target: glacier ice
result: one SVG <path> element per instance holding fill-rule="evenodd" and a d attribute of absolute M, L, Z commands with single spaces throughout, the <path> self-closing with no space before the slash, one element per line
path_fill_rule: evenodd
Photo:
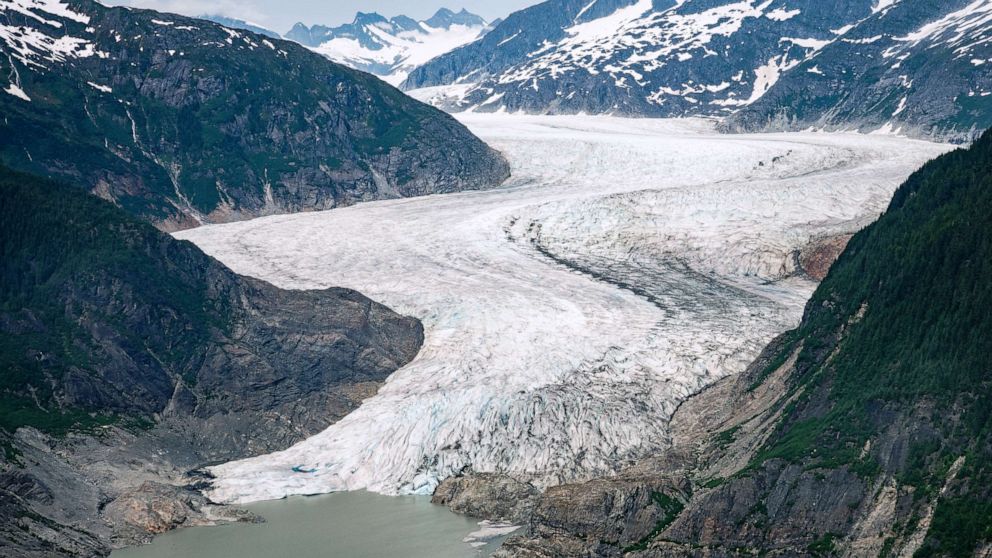
<path fill-rule="evenodd" d="M 949 147 L 890 136 L 810 133 L 722 136 L 705 120 L 632 120 L 609 117 L 557 117 L 462 114 L 461 120 L 510 159 L 514 176 L 504 189 L 367 203 L 324 212 L 276 216 L 179 232 L 237 271 L 289 288 L 351 287 L 424 322 L 427 336 L 422 352 L 352 414 L 322 432 L 283 451 L 212 467 L 217 478 L 211 496 L 219 501 L 242 502 L 332 491 L 367 489 L 384 493 L 430 492 L 442 478 L 466 469 L 509 473 L 544 486 L 608 474 L 639 457 L 668 447 L 667 421 L 681 401 L 721 377 L 741 371 L 771 337 L 797 324 L 814 284 L 795 273 L 795 252 L 816 238 L 860 229 L 883 211 L 894 189 L 918 165 Z"/>

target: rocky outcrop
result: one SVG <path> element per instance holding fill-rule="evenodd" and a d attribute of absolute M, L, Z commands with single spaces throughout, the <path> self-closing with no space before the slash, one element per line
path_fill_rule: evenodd
<path fill-rule="evenodd" d="M 423 326 L 351 290 L 285 291 L 258 280 L 238 276 L 188 242 L 178 241 L 80 189 L 0 168 L 0 219 L 5 252 L 0 320 L 0 509 L 3 521 L 0 538 L 4 556 L 91 556 L 107 553 L 111 547 L 147 541 L 151 536 L 175 527 L 250 518 L 213 505 L 196 491 L 210 481 L 191 472 L 203 465 L 279 450 L 319 432 L 354 409 L 394 371 L 416 357 L 423 340 Z"/>
<path fill-rule="evenodd" d="M 540 492 L 537 488 L 530 484 L 504 475 L 488 473 L 470 473 L 447 478 L 435 489 L 432 499 L 433 503 L 447 506 L 457 513 L 486 520 L 516 524 L 521 524 L 528 519 Z"/>
<path fill-rule="evenodd" d="M 90 0 L 70 2 L 0 1 L 0 73 L 11 80 L 0 96 L 0 162 L 19 170 L 66 179 L 167 230 L 278 213 L 328 209 L 357 202 L 498 186 L 510 174 L 507 162 L 450 116 L 419 103 L 369 75 L 340 66 L 299 45 L 197 19 L 120 7 L 109 8 Z"/>
<path fill-rule="evenodd" d="M 807 246 L 798 254 L 798 261 L 799 267 L 805 275 L 817 282 L 822 281 L 827 275 L 830 268 L 844 250 L 853 235 L 846 234 L 818 239 Z"/>

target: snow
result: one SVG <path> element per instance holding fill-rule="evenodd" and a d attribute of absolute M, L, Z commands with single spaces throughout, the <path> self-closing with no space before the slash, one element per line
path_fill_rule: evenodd
<path fill-rule="evenodd" d="M 0 14 L 15 12 L 29 17 L 41 24 L 39 28 L 8 24 L 9 18 L 0 18 L 0 41 L 10 57 L 19 61 L 26 67 L 45 68 L 45 62 L 63 62 L 70 58 L 81 58 L 97 55 L 106 56 L 106 54 L 95 50 L 94 45 L 87 39 L 70 35 L 64 25 L 66 20 L 81 24 L 89 24 L 89 17 L 73 11 L 65 4 L 56 0 L 0 0 Z M 94 28 L 88 27 L 82 30 L 86 33 L 92 33 Z M 61 18 L 63 21 L 46 17 L 40 14 Z"/>
<path fill-rule="evenodd" d="M 506 523 L 494 522 L 485 520 L 478 523 L 479 529 L 468 534 L 462 541 L 467 543 L 474 548 L 484 546 L 495 539 L 506 536 L 520 529 L 522 526 Z"/>
<path fill-rule="evenodd" d="M 926 24 L 910 34 L 895 39 L 903 44 L 887 51 L 886 55 L 891 56 L 900 50 L 917 45 L 924 41 L 929 41 L 932 46 L 947 45 L 954 47 L 957 57 L 969 55 L 975 47 L 992 42 L 992 0 L 976 0 L 963 8 L 951 13 L 940 19 Z"/>
<path fill-rule="evenodd" d="M 9 94 L 29 102 L 31 101 L 30 97 L 17 85 L 11 82 L 4 91 Z"/>
<path fill-rule="evenodd" d="M 797 9 L 791 10 L 787 10 L 783 8 L 778 8 L 766 13 L 764 16 L 775 21 L 786 21 L 801 14 L 801 10 Z"/>
<path fill-rule="evenodd" d="M 65 35 L 54 37 L 32 28 L 11 26 L 0 23 L 0 38 L 6 45 L 11 55 L 26 66 L 44 67 L 42 61 L 57 62 L 63 62 L 70 58 L 84 58 L 97 54 L 92 43 L 82 38 Z"/>
<path fill-rule="evenodd" d="M 917 166 L 948 147 L 886 136 L 820 134 L 719 135 L 705 120 L 630 120 L 608 117 L 548 117 L 466 114 L 463 123 L 509 157 L 515 177 L 502 189 L 367 203 L 331 211 L 269 217 L 178 233 L 236 270 L 291 289 L 349 286 L 425 323 L 426 339 L 418 358 L 392 375 L 376 395 L 334 426 L 284 451 L 213 467 L 215 500 L 237 502 L 364 488 L 385 493 L 429 493 L 441 479 L 468 466 L 480 472 L 506 471 L 545 486 L 607 474 L 637 458 L 669 447 L 667 421 L 682 400 L 721 377 L 741 371 L 773 336 L 797 324 L 814 284 L 794 276 L 794 252 L 816 237 L 859 229 L 883 211 L 895 187 Z M 298 466 L 317 471 L 305 475 L 292 472 Z"/>
<path fill-rule="evenodd" d="M 459 84 L 448 85 L 420 88 L 406 91 L 406 94 L 422 102 L 435 106 L 445 107 L 449 106 L 453 107 L 458 106 L 462 103 L 466 94 L 471 90 L 476 87 L 476 83 L 465 83 Z"/>
<path fill-rule="evenodd" d="M 478 39 L 485 26 L 452 25 L 448 28 L 433 28 L 422 22 L 418 31 L 401 31 L 394 35 L 388 30 L 376 25 L 365 26 L 375 39 L 377 48 L 370 48 L 363 45 L 355 38 L 337 37 L 311 49 L 336 62 L 360 69 L 367 69 L 378 66 L 389 66 L 389 72 L 380 76 L 392 85 L 398 85 L 405 80 L 410 71 L 433 58 Z"/>
<path fill-rule="evenodd" d="M 112 87 L 102 85 L 89 81 L 86 83 L 95 89 L 96 89 L 102 92 L 107 93 L 112 93 Z"/>
<path fill-rule="evenodd" d="M 893 117 L 898 115 L 902 113 L 905 109 L 907 104 L 908 97 L 903 97 L 900 101 L 897 108 L 892 114 Z"/>
<path fill-rule="evenodd" d="M 85 24 L 89 23 L 89 17 L 71 10 L 67 4 L 57 0 L 0 0 L 0 10 L 6 11 L 10 10 L 32 18 L 46 25 L 57 28 L 62 28 L 62 22 L 47 19 L 37 14 L 39 12 Z"/>
<path fill-rule="evenodd" d="M 484 109 L 480 101 L 500 92 L 512 92 L 500 103 L 509 104 L 520 89 L 552 87 L 564 76 L 571 74 L 606 75 L 603 82 L 626 88 L 635 84 L 647 92 L 646 101 L 661 106 L 669 101 L 669 91 L 688 90 L 693 83 L 676 81 L 686 74 L 697 75 L 696 69 L 683 67 L 701 58 L 718 56 L 735 57 L 729 51 L 729 38 L 739 36 L 743 45 L 748 40 L 742 36 L 754 32 L 752 22 L 761 19 L 785 26 L 789 21 L 802 15 L 802 10 L 778 6 L 774 0 L 729 0 L 719 3 L 677 2 L 674 6 L 658 5 L 651 0 L 636 0 L 594 19 L 588 19 L 588 10 L 597 3 L 586 4 L 560 39 L 545 42 L 522 61 L 479 83 L 476 91 L 466 92 L 465 102 L 454 108 L 465 110 Z M 777 52 L 754 65 L 766 64 L 747 72 L 757 80 L 752 84 L 728 78 L 741 67 L 723 63 L 725 75 L 710 73 L 706 80 L 712 82 L 730 82 L 731 86 L 721 92 L 709 92 L 699 97 L 682 95 L 685 101 L 725 107 L 740 107 L 760 98 L 781 72 L 814 55 L 834 38 L 825 31 L 815 36 L 783 39 Z"/>
<path fill-rule="evenodd" d="M 882 12 L 890 8 L 899 2 L 901 0 L 877 0 L 875 4 L 872 9 L 872 13 L 875 14 Z"/>
<path fill-rule="evenodd" d="M 504 39 L 497 44 L 497 47 L 501 46 L 507 43 L 508 43 L 520 35 L 521 31 L 519 31 Z"/>
<path fill-rule="evenodd" d="M 782 73 L 795 66 L 799 61 L 795 61 L 789 62 L 787 54 L 780 57 L 776 57 L 769 60 L 765 65 L 761 66 L 754 71 L 755 77 L 752 94 L 743 104 L 752 104 L 766 94 L 778 81 Z"/>

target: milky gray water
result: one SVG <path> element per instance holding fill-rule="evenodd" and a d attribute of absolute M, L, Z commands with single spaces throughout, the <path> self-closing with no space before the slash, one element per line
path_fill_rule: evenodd
<path fill-rule="evenodd" d="M 470 533 L 480 529 L 476 522 L 450 512 L 447 508 L 431 504 L 429 497 L 417 496 L 388 497 L 366 492 L 344 492 L 312 497 L 297 497 L 243 506 L 266 519 L 266 523 L 187 528 L 157 537 L 151 545 L 115 551 L 110 558 L 378 558 L 393 557 L 416 558 L 465 558 L 487 556 L 499 546 L 497 540 L 477 549 L 462 541 Z"/>

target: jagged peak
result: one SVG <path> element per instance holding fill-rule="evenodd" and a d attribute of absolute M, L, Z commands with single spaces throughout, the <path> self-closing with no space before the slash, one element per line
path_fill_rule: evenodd
<path fill-rule="evenodd" d="M 442 7 L 436 11 L 432 17 L 423 22 L 432 27 L 447 27 L 454 24 L 471 26 L 476 25 L 484 26 L 486 23 L 485 19 L 463 8 L 457 13 L 446 7 Z"/>
<path fill-rule="evenodd" d="M 358 11 L 352 24 L 356 25 L 369 24 L 373 23 L 388 22 L 387 18 L 376 12 L 364 12 Z"/>

